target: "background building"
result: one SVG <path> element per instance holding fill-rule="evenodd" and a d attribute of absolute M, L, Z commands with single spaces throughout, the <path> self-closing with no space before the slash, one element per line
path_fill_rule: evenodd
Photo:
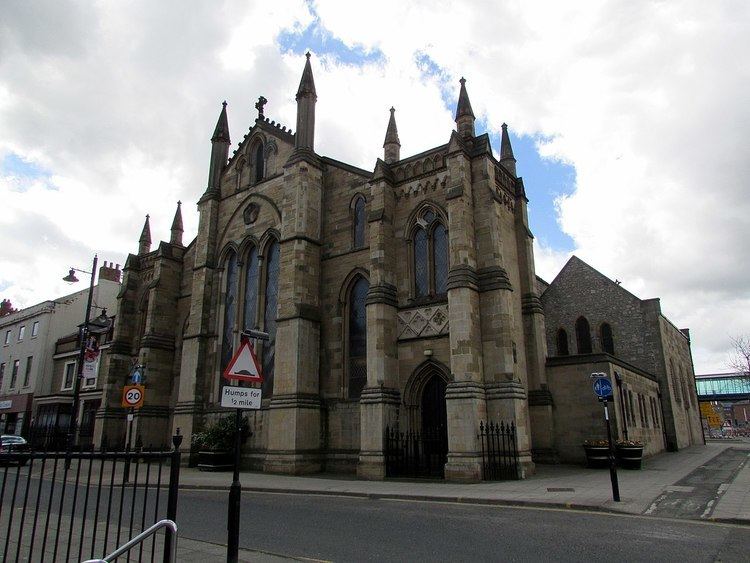
<path fill-rule="evenodd" d="M 76 328 L 83 320 L 89 288 L 26 308 L 0 318 L 0 337 L 3 343 L 0 349 L 0 432 L 27 435 L 34 411 L 34 399 L 52 394 L 55 390 L 53 384 L 53 358 L 56 352 L 57 339 L 72 333 L 77 334 Z M 100 309 L 107 308 L 112 314 L 116 310 L 120 274 L 119 265 L 106 264 L 99 269 L 99 280 L 95 286 L 92 303 Z"/>

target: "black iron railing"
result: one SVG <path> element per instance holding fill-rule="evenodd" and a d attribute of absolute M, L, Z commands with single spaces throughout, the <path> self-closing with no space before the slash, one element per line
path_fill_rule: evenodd
<path fill-rule="evenodd" d="M 444 468 L 447 458 L 447 435 L 438 429 L 421 433 L 413 431 L 399 432 L 398 428 L 387 427 L 385 433 L 385 451 L 386 477 L 409 477 L 444 478 Z"/>
<path fill-rule="evenodd" d="M 520 478 L 520 472 L 515 423 L 480 422 L 479 437 L 481 443 L 482 457 L 482 479 L 487 480 L 511 480 Z"/>
<path fill-rule="evenodd" d="M 0 546 L 2 550 L 2 561 L 80 561 L 106 555 L 155 522 L 165 518 L 176 520 L 180 459 L 179 446 L 183 438 L 178 435 L 173 438 L 174 449 L 161 451 L 144 450 L 112 452 L 106 450 L 66 452 L 13 451 L 0 453 Z M 168 529 L 163 540 L 152 537 L 151 546 L 140 544 L 136 561 L 154 561 L 156 557 L 169 562 L 173 537 Z M 163 556 L 156 556 L 163 549 Z"/>

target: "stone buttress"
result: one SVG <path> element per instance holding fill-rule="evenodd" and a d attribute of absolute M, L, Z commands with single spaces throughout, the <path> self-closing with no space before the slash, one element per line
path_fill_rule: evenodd
<path fill-rule="evenodd" d="M 314 151 L 314 133 L 316 92 L 308 53 L 305 67 L 297 94 L 297 128 L 294 150 L 284 167 L 284 195 L 282 205 L 282 227 L 280 247 L 279 301 L 276 340 L 276 361 L 273 396 L 270 403 L 268 443 L 264 471 L 295 474 L 315 472 L 321 469 L 320 338 L 321 220 L 323 194 L 323 166 Z"/>
<path fill-rule="evenodd" d="M 366 304 L 367 326 L 367 383 L 361 394 L 360 403 L 361 432 L 358 477 L 370 479 L 383 479 L 385 475 L 385 429 L 397 425 L 400 396 L 398 388 L 397 307 L 398 303 L 395 275 L 395 244 L 394 231 L 395 197 L 392 174 L 387 163 L 378 159 L 370 186 L 371 201 L 368 219 L 370 240 L 370 285 Z"/>

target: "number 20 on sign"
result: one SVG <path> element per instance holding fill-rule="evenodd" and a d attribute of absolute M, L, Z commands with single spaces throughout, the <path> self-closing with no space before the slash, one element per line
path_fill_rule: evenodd
<path fill-rule="evenodd" d="M 121 405 L 125 408 L 139 408 L 143 405 L 145 390 L 143 386 L 139 385 L 128 385 L 123 388 L 123 392 Z"/>

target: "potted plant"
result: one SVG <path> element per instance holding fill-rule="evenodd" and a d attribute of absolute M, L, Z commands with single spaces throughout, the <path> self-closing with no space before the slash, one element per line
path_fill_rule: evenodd
<path fill-rule="evenodd" d="M 641 469 L 643 449 L 643 443 L 635 440 L 618 440 L 615 445 L 616 454 L 619 466 L 625 469 Z"/>
<path fill-rule="evenodd" d="M 609 442 L 606 440 L 586 440 L 583 445 L 586 456 L 587 466 L 591 468 L 605 468 L 609 466 Z"/>
<path fill-rule="evenodd" d="M 235 439 L 235 416 L 231 415 L 210 422 L 200 431 L 193 434 L 192 439 L 193 450 L 197 451 L 198 459 L 197 467 L 201 470 L 225 470 L 233 468 L 233 458 Z M 241 417 L 241 441 L 243 444 L 250 434 L 247 418 Z"/>

